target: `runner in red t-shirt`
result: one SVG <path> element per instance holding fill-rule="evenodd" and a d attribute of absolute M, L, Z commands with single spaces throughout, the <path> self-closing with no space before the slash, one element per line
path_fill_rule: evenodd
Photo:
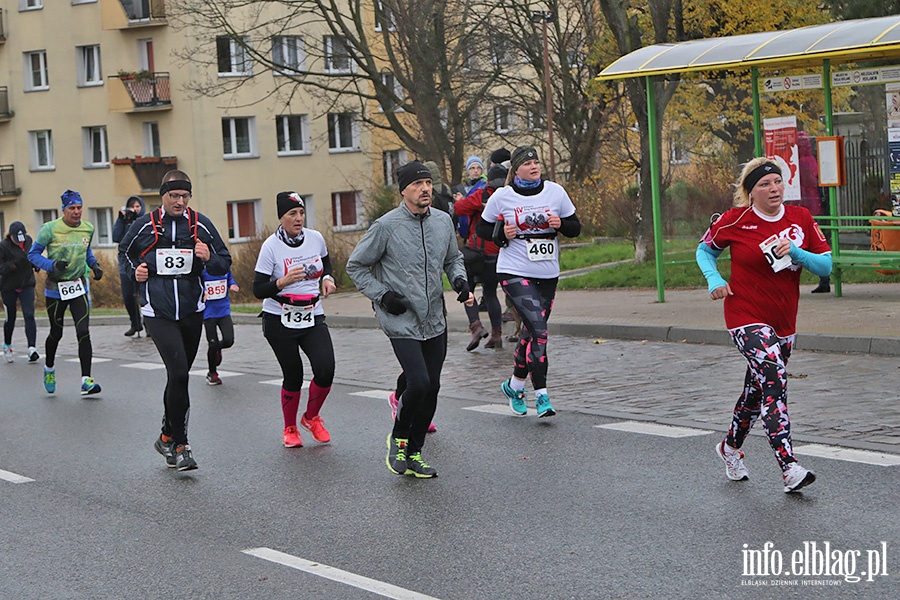
<path fill-rule="evenodd" d="M 799 465 L 793 455 L 787 406 L 786 367 L 795 337 L 799 292 L 800 270 L 803 266 L 820 277 L 830 274 L 832 264 L 830 248 L 807 208 L 783 205 L 784 185 L 778 165 L 764 158 L 757 158 L 746 164 L 736 185 L 733 208 L 722 215 L 710 226 L 697 249 L 697 261 L 707 280 L 710 297 L 714 300 L 723 299 L 726 325 L 736 346 L 748 361 L 743 392 L 736 405 L 727 437 L 716 446 L 717 454 L 726 462 L 726 475 L 733 480 L 748 479 L 748 472 L 742 461 L 744 454 L 739 449 L 757 418 L 761 417 L 770 442 L 783 473 L 784 492 L 798 491 L 815 480 L 815 474 Z M 716 269 L 716 259 L 726 247 L 731 251 L 731 282 L 726 282 Z"/>

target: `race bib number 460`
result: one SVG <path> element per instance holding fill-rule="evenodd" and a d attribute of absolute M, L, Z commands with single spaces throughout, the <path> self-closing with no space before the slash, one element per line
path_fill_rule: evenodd
<path fill-rule="evenodd" d="M 282 306 L 281 322 L 284 326 L 291 329 L 302 329 L 311 327 L 315 324 L 314 313 L 315 305 L 303 306 L 296 306 L 284 304 Z"/>
<path fill-rule="evenodd" d="M 156 250 L 156 271 L 158 275 L 181 275 L 188 274 L 192 271 L 194 254 L 192 249 L 167 248 Z"/>
<path fill-rule="evenodd" d="M 550 239 L 527 239 L 527 250 L 528 258 L 532 261 L 541 261 L 552 260 L 556 258 L 556 240 Z"/>
<path fill-rule="evenodd" d="M 58 289 L 61 300 L 66 301 L 79 297 L 85 294 L 85 289 L 83 281 L 79 279 L 74 281 L 60 282 L 58 284 Z"/>

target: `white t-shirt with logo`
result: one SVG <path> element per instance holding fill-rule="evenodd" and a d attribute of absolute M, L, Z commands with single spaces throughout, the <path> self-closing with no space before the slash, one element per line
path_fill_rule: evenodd
<path fill-rule="evenodd" d="M 304 241 L 299 247 L 290 247 L 274 234 L 268 237 L 262 244 L 255 268 L 256 272 L 269 274 L 272 282 L 286 275 L 288 271 L 299 266 L 306 270 L 307 279 L 296 282 L 281 290 L 280 295 L 320 295 L 320 279 L 324 275 L 322 258 L 328 254 L 324 238 L 318 231 L 304 228 Z M 281 316 L 282 312 L 282 304 L 272 298 L 265 298 L 263 302 L 263 312 Z M 314 315 L 325 315 L 320 299 L 315 305 Z"/>
<path fill-rule="evenodd" d="M 501 216 L 505 223 L 515 223 L 518 234 L 531 235 L 550 234 L 556 231 L 547 222 L 550 215 L 555 214 L 562 218 L 571 217 L 575 212 L 575 207 L 564 188 L 554 182 L 544 181 L 542 192 L 531 196 L 519 195 L 511 186 L 506 186 L 495 191 L 490 197 L 482 213 L 482 219 L 495 223 Z M 542 279 L 551 279 L 559 276 L 558 240 L 526 239 L 513 238 L 509 240 L 508 246 L 500 249 L 497 265 L 498 272 Z"/>

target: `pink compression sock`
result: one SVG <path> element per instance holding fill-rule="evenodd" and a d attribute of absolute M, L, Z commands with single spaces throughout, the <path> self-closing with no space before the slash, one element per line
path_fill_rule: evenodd
<path fill-rule="evenodd" d="M 325 388 L 318 386 L 313 380 L 309 387 L 309 396 L 307 408 L 305 415 L 306 419 L 310 419 L 313 417 L 318 415 L 331 388 L 331 386 Z"/>
<path fill-rule="evenodd" d="M 301 393 L 300 391 L 289 391 L 281 388 L 281 401 L 285 428 L 292 426 L 296 427 L 297 423 L 297 417 Z"/>

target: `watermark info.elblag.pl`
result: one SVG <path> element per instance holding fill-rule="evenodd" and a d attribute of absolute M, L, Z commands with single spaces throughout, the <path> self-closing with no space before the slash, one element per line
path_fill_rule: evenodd
<path fill-rule="evenodd" d="M 804 541 L 800 547 L 792 551 L 780 551 L 773 542 L 767 541 L 760 549 L 749 548 L 749 544 L 743 544 L 741 586 L 837 586 L 847 583 L 871 582 L 888 576 L 887 542 L 879 542 L 873 549 L 843 549 L 832 546 L 830 542 Z"/>

